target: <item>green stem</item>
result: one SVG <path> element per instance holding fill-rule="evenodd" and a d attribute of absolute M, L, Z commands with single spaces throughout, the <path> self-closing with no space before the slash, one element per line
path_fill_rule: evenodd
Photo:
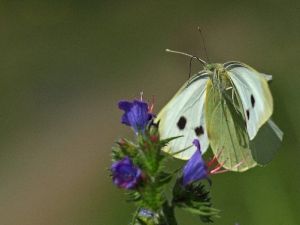
<path fill-rule="evenodd" d="M 135 225 L 136 220 L 138 216 L 139 212 L 141 208 L 142 207 L 138 207 L 135 212 L 132 219 L 131 224 L 131 225 Z"/>
<path fill-rule="evenodd" d="M 178 224 L 175 217 L 174 206 L 172 205 L 170 206 L 167 201 L 163 204 L 162 212 L 163 210 L 163 215 L 165 222 L 166 225 L 178 225 Z"/>

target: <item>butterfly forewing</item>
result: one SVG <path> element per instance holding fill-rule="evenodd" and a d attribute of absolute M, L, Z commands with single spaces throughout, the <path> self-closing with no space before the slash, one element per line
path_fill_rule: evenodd
<path fill-rule="evenodd" d="M 226 82 L 226 86 L 222 87 L 215 85 L 213 81 L 209 80 L 207 84 L 207 90 L 205 108 L 206 120 L 208 136 L 213 153 L 216 155 L 219 162 L 226 169 L 234 171 L 244 171 L 256 165 L 256 163 L 253 159 L 249 145 L 249 140 L 243 115 L 243 109 L 239 98 L 234 87 L 229 85 L 230 84 L 229 79 L 225 77 Z"/>
<path fill-rule="evenodd" d="M 273 101 L 271 93 L 266 79 L 266 75 L 261 74 L 250 67 L 241 63 L 235 62 L 230 64 L 228 63 L 224 65 L 228 72 L 229 77 L 232 81 L 236 89 L 241 100 L 244 113 L 246 120 L 247 127 L 247 131 L 251 140 L 255 137 L 260 127 L 269 119 L 272 114 L 273 110 Z"/>
<path fill-rule="evenodd" d="M 189 159 L 193 154 L 195 150 L 192 146 L 192 142 L 196 137 L 200 140 L 202 152 L 205 152 L 209 145 L 207 136 L 205 120 L 204 104 L 206 92 L 206 84 L 208 80 L 205 72 L 201 72 L 200 74 L 194 76 L 186 83 L 183 86 L 164 108 L 160 112 L 157 117 L 157 121 L 159 121 L 159 131 L 162 139 L 178 136 L 183 136 L 170 142 L 163 151 L 165 151 L 175 155 L 174 156 L 181 159 Z M 180 151 L 189 147 L 191 147 L 185 151 Z M 177 154 L 176 152 L 181 152 Z"/>

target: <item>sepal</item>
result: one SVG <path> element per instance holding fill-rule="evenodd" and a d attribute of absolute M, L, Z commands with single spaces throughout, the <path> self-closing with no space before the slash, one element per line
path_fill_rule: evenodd
<path fill-rule="evenodd" d="M 196 215 L 200 216 L 200 219 L 204 222 L 213 222 L 213 218 L 218 216 L 220 210 L 213 208 L 209 194 L 210 194 L 210 189 L 209 191 L 210 183 L 207 188 L 203 183 L 199 182 L 194 182 L 186 186 L 182 185 L 182 178 L 179 178 L 176 183 L 173 190 L 173 204 L 177 207 Z"/>

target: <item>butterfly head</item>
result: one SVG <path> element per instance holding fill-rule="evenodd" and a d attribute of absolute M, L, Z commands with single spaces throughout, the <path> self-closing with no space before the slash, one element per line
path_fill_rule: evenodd
<path fill-rule="evenodd" d="M 211 64 L 206 64 L 204 65 L 205 69 L 210 71 L 213 72 L 217 70 L 219 72 L 224 72 L 225 70 L 224 66 L 222 64 L 218 63 L 213 63 Z"/>

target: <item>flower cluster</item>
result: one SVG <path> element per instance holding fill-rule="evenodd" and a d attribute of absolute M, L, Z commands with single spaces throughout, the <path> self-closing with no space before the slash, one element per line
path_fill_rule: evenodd
<path fill-rule="evenodd" d="M 217 216 L 219 211 L 213 208 L 210 201 L 209 192 L 210 185 L 206 185 L 206 182 L 202 183 L 202 180 L 209 179 L 209 175 L 218 172 L 222 166 L 218 164 L 215 169 L 211 170 L 210 167 L 216 161 L 216 157 L 211 161 L 206 163 L 202 157 L 199 139 L 195 139 L 193 143 L 197 150 L 183 168 L 180 167 L 174 171 L 170 171 L 166 170 L 166 164 L 171 156 L 163 153 L 162 148 L 166 146 L 169 142 L 178 137 L 171 137 L 167 139 L 161 140 L 158 131 L 158 125 L 154 121 L 155 116 L 152 112 L 153 104 L 150 108 L 146 101 L 138 100 L 131 101 L 120 101 L 118 105 L 120 109 L 124 111 L 121 120 L 122 123 L 132 128 L 136 136 L 136 141 L 131 141 L 123 138 L 117 142 L 117 145 L 113 147 L 111 173 L 113 183 L 118 187 L 127 190 L 128 200 L 136 203 L 137 209 L 132 221 L 131 225 L 177 225 L 174 211 L 176 207 L 183 209 L 200 216 L 201 220 L 205 222 L 211 222 L 213 217 Z M 172 201 L 168 197 L 167 190 L 172 190 Z"/>

